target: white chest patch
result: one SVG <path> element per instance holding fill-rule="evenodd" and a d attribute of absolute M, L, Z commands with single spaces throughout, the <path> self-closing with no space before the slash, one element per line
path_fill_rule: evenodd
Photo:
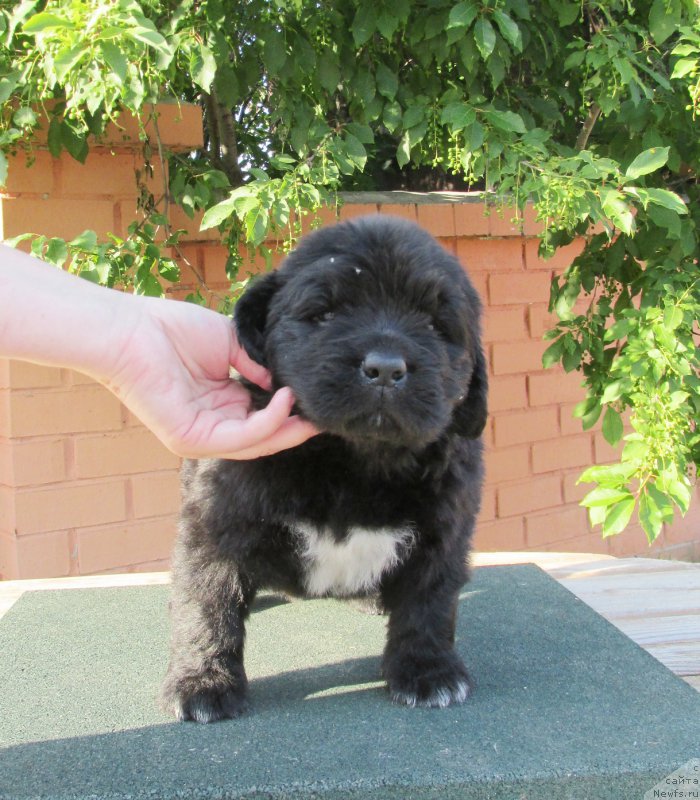
<path fill-rule="evenodd" d="M 375 529 L 351 528 L 343 541 L 337 542 L 329 532 L 306 524 L 297 524 L 295 528 L 300 537 L 302 559 L 305 566 L 305 584 L 307 592 L 313 596 L 335 595 L 349 596 L 370 591 L 376 586 L 384 573 L 396 566 L 407 553 L 414 538 L 413 532 L 408 528 L 383 528 Z"/>

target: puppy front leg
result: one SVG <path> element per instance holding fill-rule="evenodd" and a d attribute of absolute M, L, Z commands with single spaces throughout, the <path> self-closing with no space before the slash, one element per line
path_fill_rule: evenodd
<path fill-rule="evenodd" d="M 161 693 L 162 705 L 180 720 L 190 720 L 203 723 L 240 716 L 247 709 L 247 679 L 243 664 L 244 623 L 254 592 L 244 589 L 233 565 L 219 563 L 212 565 L 200 565 L 193 571 L 190 564 L 176 565 L 174 576 L 175 589 L 171 609 L 172 629 L 171 660 Z"/>
<path fill-rule="evenodd" d="M 462 660 L 454 649 L 454 635 L 460 584 L 450 589 L 448 583 L 435 582 L 432 586 L 422 586 L 416 575 L 408 575 L 384 594 L 384 601 L 389 611 L 388 635 L 383 662 L 383 672 L 393 701 L 411 706 L 443 707 L 464 702 L 470 693 L 470 679 Z"/>

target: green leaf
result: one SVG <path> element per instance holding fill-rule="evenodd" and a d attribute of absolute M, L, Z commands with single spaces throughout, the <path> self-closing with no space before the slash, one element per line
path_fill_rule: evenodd
<path fill-rule="evenodd" d="M 200 42 L 195 46 L 190 55 L 190 69 L 193 81 L 205 92 L 209 92 L 216 75 L 217 67 L 215 58 L 212 52 L 205 44 Z"/>
<path fill-rule="evenodd" d="M 647 189 L 650 204 L 651 203 L 661 206 L 670 210 L 674 211 L 678 214 L 688 214 L 688 208 L 682 199 L 674 192 L 668 190 L 655 188 Z"/>
<path fill-rule="evenodd" d="M 488 116 L 493 125 L 497 128 L 505 132 L 526 133 L 525 125 L 520 115 L 511 111 L 489 110 Z"/>
<path fill-rule="evenodd" d="M 594 426 L 598 420 L 602 412 L 602 405 L 597 397 L 589 397 L 576 405 L 573 412 L 573 417 L 581 419 L 583 429 L 588 430 Z"/>
<path fill-rule="evenodd" d="M 503 37 L 513 48 L 517 52 L 522 52 L 523 44 L 522 35 L 519 27 L 515 21 L 504 12 L 499 9 L 494 11 L 493 17 Z"/>
<path fill-rule="evenodd" d="M 676 3 L 668 0 L 654 0 L 649 13 L 649 29 L 657 45 L 661 44 L 675 32 L 677 31 L 680 24 L 680 15 L 677 11 Z"/>
<path fill-rule="evenodd" d="M 21 107 L 13 114 L 13 121 L 15 125 L 20 128 L 27 127 L 31 127 L 35 125 L 37 118 L 37 116 L 33 109 L 26 107 Z"/>
<path fill-rule="evenodd" d="M 58 267 L 62 267 L 68 256 L 68 248 L 64 239 L 54 237 L 48 240 L 47 246 L 43 256 L 44 260 Z"/>
<path fill-rule="evenodd" d="M 200 226 L 200 230 L 206 230 L 218 226 L 228 219 L 234 212 L 235 198 L 229 197 L 206 210 L 202 218 Z"/>
<path fill-rule="evenodd" d="M 562 336 L 546 349 L 542 357 L 542 364 L 544 368 L 550 368 L 558 363 L 561 359 L 563 352 L 565 340 Z"/>
<path fill-rule="evenodd" d="M 686 59 L 681 59 L 676 62 L 670 77 L 672 79 L 679 79 L 691 74 L 698 70 L 699 66 L 698 60 L 691 58 L 684 58 Z"/>
<path fill-rule="evenodd" d="M 558 4 L 557 14 L 560 27 L 564 27 L 573 24 L 578 19 L 581 12 L 581 2 L 565 2 Z"/>
<path fill-rule="evenodd" d="M 625 173 L 625 177 L 632 179 L 648 174 L 655 171 L 665 165 L 668 161 L 669 147 L 652 147 L 637 155 L 628 167 Z"/>
<path fill-rule="evenodd" d="M 393 100 L 396 96 L 398 89 L 399 83 L 397 74 L 392 70 L 390 70 L 387 66 L 380 62 L 376 68 L 375 75 L 377 88 L 378 92 L 389 100 Z"/>
<path fill-rule="evenodd" d="M 50 12 L 41 12 L 32 16 L 26 21 L 22 27 L 24 33 L 34 34 L 51 29 L 62 29 L 75 30 L 75 26 L 72 21 L 63 16 L 58 15 Z"/>
<path fill-rule="evenodd" d="M 411 149 L 409 131 L 406 131 L 403 135 L 397 149 L 396 156 L 399 167 L 403 168 L 407 164 L 410 162 L 411 156 Z"/>
<path fill-rule="evenodd" d="M 604 212 L 616 227 L 628 235 L 631 235 L 634 229 L 634 217 L 627 202 L 625 200 L 623 194 L 615 189 L 604 187 L 601 191 L 601 204 Z"/>
<path fill-rule="evenodd" d="M 121 49 L 111 41 L 100 41 L 99 45 L 105 62 L 109 67 L 117 78 L 119 83 L 123 84 L 127 81 L 128 62 Z"/>
<path fill-rule="evenodd" d="M 341 80 L 341 75 L 339 66 L 336 58 L 332 51 L 327 50 L 320 55 L 318 66 L 318 74 L 321 85 L 327 92 L 335 92 Z"/>
<path fill-rule="evenodd" d="M 69 242 L 70 248 L 81 250 L 87 252 L 94 253 L 97 248 L 97 235 L 95 231 L 89 229 L 84 231 Z"/>
<path fill-rule="evenodd" d="M 650 544 L 655 541 L 661 532 L 663 524 L 662 516 L 658 507 L 654 499 L 647 491 L 643 491 L 640 498 L 639 515 L 639 520 Z"/>
<path fill-rule="evenodd" d="M 61 124 L 61 140 L 62 144 L 72 157 L 83 164 L 87 158 L 89 150 L 86 134 L 76 130 L 64 120 Z"/>
<path fill-rule="evenodd" d="M 629 496 L 610 507 L 603 523 L 603 536 L 607 537 L 621 533 L 625 529 L 629 522 L 635 507 L 636 502 L 634 496 Z"/>
<path fill-rule="evenodd" d="M 483 60 L 486 61 L 493 51 L 496 43 L 496 33 L 490 21 L 484 16 L 480 16 L 475 25 L 474 30 L 474 38 L 480 53 Z"/>
<path fill-rule="evenodd" d="M 608 407 L 603 419 L 602 432 L 605 439 L 610 445 L 614 446 L 618 444 L 622 437 L 624 432 L 624 428 L 621 416 L 614 408 Z"/>
<path fill-rule="evenodd" d="M 468 29 L 476 17 L 478 10 L 478 5 L 470 0 L 465 0 L 452 7 L 449 15 L 447 29 L 458 27 Z"/>
<path fill-rule="evenodd" d="M 611 506 L 632 497 L 631 493 L 626 489 L 622 489 L 606 487 L 597 487 L 587 494 L 579 504 L 588 508 L 602 506 Z"/>
<path fill-rule="evenodd" d="M 376 30 L 376 19 L 375 6 L 368 4 L 359 7 L 357 11 L 350 29 L 356 46 L 360 47 L 368 41 Z"/>
<path fill-rule="evenodd" d="M 7 178 L 8 170 L 8 163 L 4 153 L 0 152 L 0 186 L 4 186 L 6 182 Z"/>

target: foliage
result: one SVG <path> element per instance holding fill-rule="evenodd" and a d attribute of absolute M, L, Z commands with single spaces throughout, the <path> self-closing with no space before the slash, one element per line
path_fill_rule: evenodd
<path fill-rule="evenodd" d="M 0 2 L 0 179 L 4 179 L 4 153 L 31 146 L 37 128 L 45 128 L 50 152 L 84 160 L 95 138 L 126 109 L 143 116 L 148 103 L 160 98 L 200 103 L 204 109 L 205 147 L 189 156 L 164 153 L 158 141 L 145 140 L 145 159 L 168 159 L 170 182 L 160 198 L 143 193 L 144 222 L 132 226 L 128 239 L 99 243 L 88 233 L 73 242 L 36 240 L 43 254 L 101 281 L 156 293 L 176 269 L 161 247 L 177 247 L 177 236 L 167 225 L 167 204 L 177 202 L 189 215 L 202 214 L 203 227 L 218 227 L 231 252 L 227 270 L 236 289 L 243 244 L 262 248 L 271 229 L 294 236 L 304 215 L 335 199 L 335 192 L 381 178 L 408 179 L 414 170 L 437 170 L 484 191 L 490 202 L 518 218 L 529 201 L 545 227 L 540 250 L 545 257 L 580 236 L 586 249 L 552 285 L 551 306 L 558 319 L 543 361 L 581 372 L 587 394 L 576 412 L 587 429 L 601 419 L 603 435 L 612 445 L 624 442 L 619 465 L 590 468 L 581 479 L 598 484 L 583 501 L 606 536 L 621 531 L 637 509 L 650 541 L 690 498 L 691 474 L 700 454 L 696 425 L 700 400 L 695 329 L 700 303 L 698 280 L 700 57 L 700 11 L 694 0 L 627 0 L 532 3 L 524 0 L 352 0 L 342 4 L 293 0 L 25 0 L 18 3 Z"/>

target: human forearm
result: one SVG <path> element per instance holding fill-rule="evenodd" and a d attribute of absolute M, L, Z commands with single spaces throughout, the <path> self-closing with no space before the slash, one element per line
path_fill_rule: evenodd
<path fill-rule="evenodd" d="M 0 245 L 0 355 L 50 365 L 70 367 L 101 379 L 106 378 L 126 322 L 130 314 L 130 305 L 119 292 L 106 290 L 55 268 L 12 248 Z"/>

